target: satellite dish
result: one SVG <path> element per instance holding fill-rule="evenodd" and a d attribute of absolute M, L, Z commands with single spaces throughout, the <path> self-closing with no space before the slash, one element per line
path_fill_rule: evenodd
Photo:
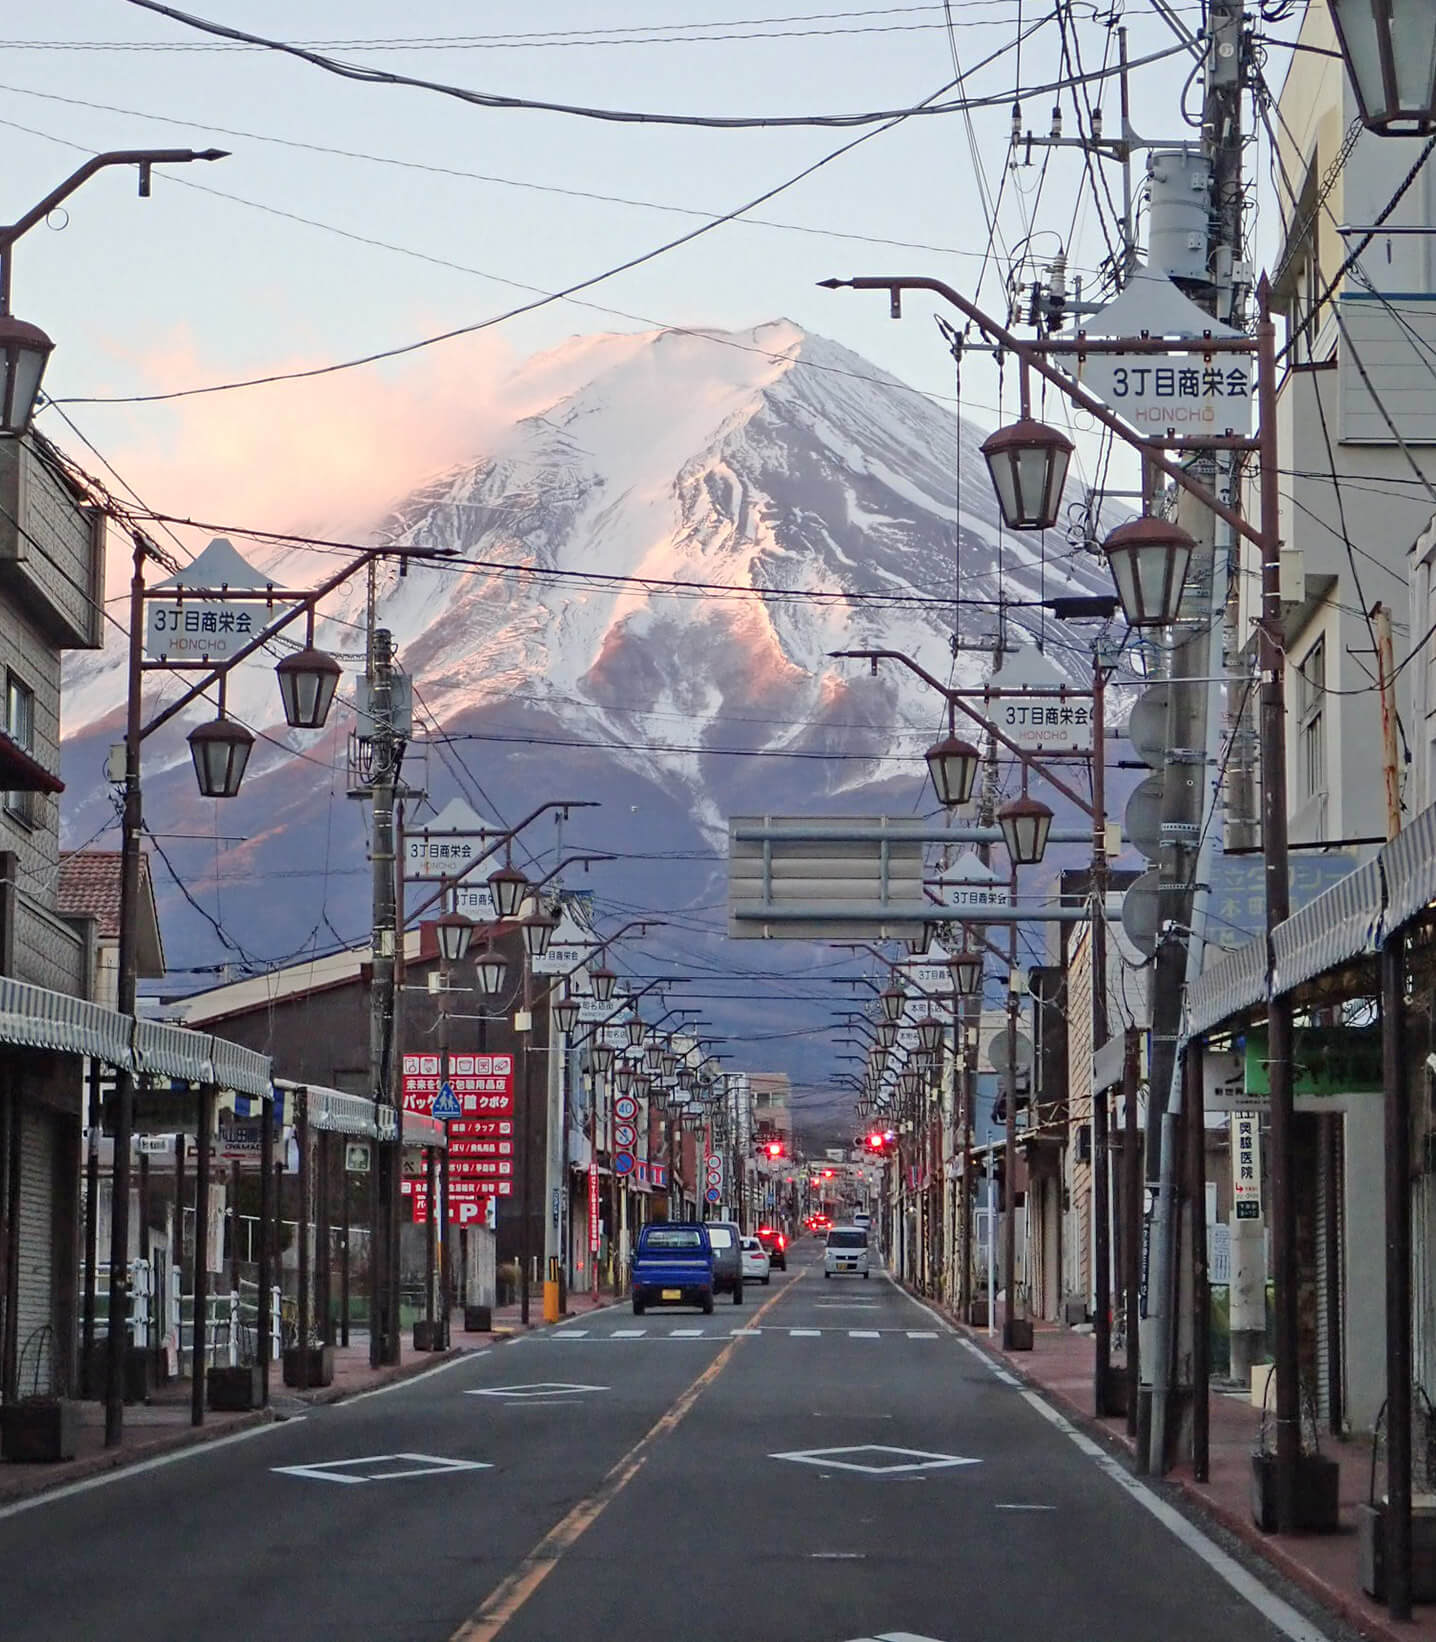
<path fill-rule="evenodd" d="M 1135 948 L 1149 958 L 1154 955 L 1157 946 L 1159 873 L 1155 867 L 1141 874 L 1125 892 L 1122 904 L 1122 922 L 1124 933 Z"/>
<path fill-rule="evenodd" d="M 1008 1032 L 1004 1030 L 993 1035 L 986 1047 L 986 1064 L 1003 1076 L 1010 1071 Z M 1027 1036 L 1019 1031 L 1016 1035 L 1016 1064 L 1021 1071 L 1031 1067 L 1033 1056 L 1033 1043 Z"/>
<path fill-rule="evenodd" d="M 1164 682 L 1153 685 L 1142 693 L 1133 704 L 1128 721 L 1127 736 L 1138 756 L 1153 769 L 1159 768 L 1163 765 L 1167 744 L 1167 728 L 1169 685 Z"/>
<path fill-rule="evenodd" d="M 1161 834 L 1161 816 L 1164 782 L 1161 774 L 1154 773 L 1139 783 L 1130 796 L 1124 812 L 1123 825 L 1124 838 L 1135 846 L 1150 861 L 1157 861 L 1160 856 Z"/>

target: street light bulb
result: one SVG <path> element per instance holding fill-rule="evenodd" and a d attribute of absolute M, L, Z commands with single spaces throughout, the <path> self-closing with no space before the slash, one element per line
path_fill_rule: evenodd
<path fill-rule="evenodd" d="M 329 655 L 310 646 L 280 660 L 275 669 L 286 721 L 290 727 L 313 730 L 324 727 L 342 672 L 340 664 Z"/>
<path fill-rule="evenodd" d="M 231 719 L 222 717 L 193 729 L 187 738 L 201 796 L 213 798 L 227 798 L 236 796 L 240 788 L 254 738 L 248 730 Z"/>
<path fill-rule="evenodd" d="M 53 346 L 51 339 L 38 327 L 8 315 L 0 315 L 0 435 L 19 436 L 28 432 L 46 363 Z"/>

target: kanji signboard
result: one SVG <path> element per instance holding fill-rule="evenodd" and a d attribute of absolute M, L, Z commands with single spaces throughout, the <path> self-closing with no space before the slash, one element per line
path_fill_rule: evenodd
<path fill-rule="evenodd" d="M 1004 657 L 1002 669 L 992 677 L 985 710 L 988 719 L 1008 740 L 1026 751 L 1088 751 L 1091 746 L 1092 714 L 1090 698 L 1072 690 L 1072 683 L 1043 653 L 1033 648 L 1024 648 Z"/>
<path fill-rule="evenodd" d="M 1086 356 L 1082 366 L 1082 384 L 1106 402 L 1119 415 L 1149 437 L 1169 433 L 1243 434 L 1250 433 L 1255 382 L 1252 361 L 1239 357 L 1175 353 L 1145 356 L 1116 354 Z"/>
<path fill-rule="evenodd" d="M 513 1058 L 511 1054 L 451 1054 L 448 1059 L 449 1083 L 462 1106 L 463 1116 L 456 1123 L 475 1118 L 513 1116 Z M 404 1054 L 402 1061 L 402 1097 L 404 1110 L 429 1114 L 434 1098 L 441 1092 L 440 1058 L 436 1053 Z"/>
<path fill-rule="evenodd" d="M 1259 1114 L 1253 1111 L 1240 1111 L 1231 1114 L 1231 1148 L 1232 1152 L 1234 1213 L 1237 1220 L 1260 1219 L 1262 1210 L 1259 1144 Z"/>

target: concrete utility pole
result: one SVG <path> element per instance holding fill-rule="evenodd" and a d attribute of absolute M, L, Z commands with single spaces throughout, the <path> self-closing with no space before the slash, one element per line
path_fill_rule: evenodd
<path fill-rule="evenodd" d="M 1148 1296 L 1139 1352 L 1150 1395 L 1138 1426 L 1146 1431 L 1137 1451 L 1148 1474 L 1164 1473 L 1177 1423 L 1168 1401 L 1177 1394 L 1176 1360 L 1190 1361 L 1177 1342 L 1178 1155 L 1177 1126 L 1182 1112 L 1178 1047 L 1185 985 L 1201 965 L 1201 940 L 1194 938 L 1196 900 L 1208 779 L 1220 724 L 1211 680 L 1220 674 L 1222 614 L 1226 603 L 1226 564 L 1217 562 L 1214 514 L 1190 504 L 1180 520 L 1196 539 L 1180 614 L 1180 636 L 1171 657 L 1166 754 L 1163 769 L 1157 944 L 1152 981 L 1152 1030 L 1145 1166 L 1153 1207 L 1149 1228 Z M 1221 321 L 1241 328 L 1243 289 L 1234 276 L 1242 245 L 1242 96 L 1244 76 L 1243 0 L 1212 0 L 1209 15 L 1202 158 L 1210 168 L 1212 208 L 1203 279 L 1181 269 L 1159 268 L 1186 283 L 1194 300 Z M 1175 157 L 1158 155 L 1153 166 Z M 1211 470 L 1212 457 L 1197 460 Z"/>
<path fill-rule="evenodd" d="M 395 894 L 395 793 L 397 770 L 397 741 L 394 724 L 392 634 L 385 628 L 372 630 L 372 672 L 369 691 L 372 755 L 370 782 L 372 793 L 372 918 L 370 1008 L 370 1080 L 374 1095 L 377 1129 L 387 1106 L 397 1128 L 392 1140 L 376 1143 L 376 1168 L 373 1174 L 369 1291 L 371 1367 L 399 1361 L 400 1344 L 397 1287 L 399 1259 L 398 1220 L 402 1163 L 402 1116 L 392 1083 L 395 996 L 396 905 Z"/>

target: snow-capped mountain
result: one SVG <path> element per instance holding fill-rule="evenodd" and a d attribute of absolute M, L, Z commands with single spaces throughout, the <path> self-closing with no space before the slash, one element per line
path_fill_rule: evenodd
<path fill-rule="evenodd" d="M 415 738 L 433 743 L 423 765 L 412 751 L 405 771 L 440 807 L 457 792 L 512 821 L 548 798 L 600 798 L 606 807 L 571 818 L 563 846 L 603 848 L 625 856 L 596 875 L 600 910 L 667 904 L 704 929 L 721 929 L 723 827 L 732 812 L 911 812 L 921 799 L 921 751 L 942 724 L 942 702 L 905 670 L 829 659 L 833 650 L 880 647 L 904 651 L 943 679 L 977 684 L 991 668 L 984 651 L 951 651 L 954 599 L 992 600 L 1000 587 L 1015 601 L 1108 589 L 1102 568 L 1054 534 L 1049 545 L 1002 534 L 974 428 L 858 356 L 785 320 L 737 333 L 664 331 L 580 339 L 526 363 L 511 388 L 524 413 L 474 459 L 426 481 L 377 522 L 368 540 L 445 549 L 453 558 L 380 574 L 379 615 L 416 687 Z M 345 719 L 319 739 L 285 730 L 267 668 L 242 667 L 228 685 L 231 711 L 274 740 L 257 744 L 241 798 L 216 806 L 196 798 L 180 727 L 171 726 L 145 745 L 145 811 L 153 832 L 233 840 L 221 845 L 180 836 L 164 847 L 198 902 L 247 956 L 271 958 L 366 929 L 361 806 L 343 803 Z M 93 776 L 119 726 L 120 656 L 77 657 L 67 676 L 67 838 L 76 843 L 96 830 L 110 801 Z M 215 929 L 182 900 L 160 865 L 167 952 L 177 968 L 221 957 Z M 359 578 L 332 602 L 317 641 L 353 666 L 362 659 L 365 588 Z M 290 550 L 276 560 L 240 539 L 234 545 L 286 586 L 312 585 L 336 565 L 333 555 Z M 1047 620 L 1048 657 L 1075 680 L 1084 669 L 1072 633 Z M 963 604 L 960 631 L 972 641 L 996 625 L 990 606 Z M 760 968 L 770 949 L 729 949 L 728 961 Z M 953 519 L 959 438 L 963 511 Z"/>

